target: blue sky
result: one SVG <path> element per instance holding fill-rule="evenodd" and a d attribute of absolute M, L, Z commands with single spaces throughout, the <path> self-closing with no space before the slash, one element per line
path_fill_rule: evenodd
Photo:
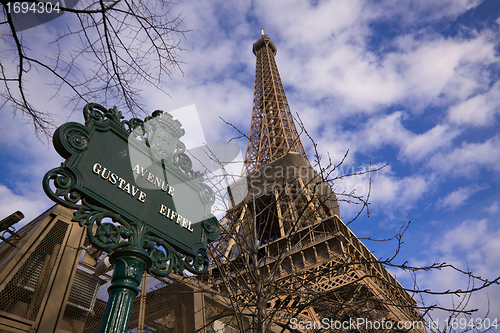
<path fill-rule="evenodd" d="M 500 80 L 500 2 L 491 0 L 381 1 L 263 1 L 181 1 L 172 9 L 184 17 L 183 28 L 189 30 L 181 41 L 183 74 L 177 71 L 164 87 L 170 96 L 146 86 L 142 87 L 146 108 L 169 111 L 191 104 L 196 105 L 206 139 L 210 141 L 226 141 L 236 134 L 218 118 L 224 118 L 247 133 L 250 123 L 255 62 L 251 44 L 259 38 L 261 26 L 278 48 L 276 58 L 292 112 L 298 113 L 324 156 L 329 153 L 333 161 L 339 161 L 349 148 L 349 155 L 340 172 L 357 171 L 389 163 L 384 169 L 374 174 L 369 219 L 365 214 L 349 226 L 360 237 L 387 238 L 397 232 L 407 216 L 412 223 L 404 239 L 404 247 L 395 262 L 422 265 L 445 261 L 464 268 L 468 265 L 478 275 L 492 280 L 500 275 L 500 176 Z M 30 220 L 51 205 L 41 189 L 42 175 L 62 161 L 50 144 L 37 138 L 21 114 L 13 115 L 4 108 L 1 113 L 0 138 L 0 217 L 21 209 Z M 81 111 L 72 113 L 63 98 L 48 98 L 53 92 L 52 79 L 32 71 L 30 78 L 30 94 L 52 113 L 56 126 L 69 120 L 82 121 Z M 423 289 L 441 290 L 467 288 L 467 280 L 450 270 L 418 274 L 418 284 Z M 44 50 L 63 22 L 72 23 L 69 14 L 34 29 L 24 31 L 23 36 L 36 49 Z M 490 300 L 490 318 L 500 318 L 500 288 L 495 286 L 474 296 L 468 306 L 481 310 L 474 318 L 485 314 Z M 367 194 L 368 180 L 366 176 L 336 183 L 336 190 Z M 397 244 L 365 242 L 377 257 L 391 257 Z M 357 207 L 341 205 L 341 217 L 347 222 L 354 216 Z M 405 286 L 412 287 L 412 282 L 406 273 L 390 269 Z M 311 159 L 313 144 L 305 137 L 301 137 Z M 436 300 L 445 306 L 450 305 L 450 296 Z M 427 302 L 436 302 L 435 298 L 427 296 Z M 247 143 L 240 142 L 243 151 Z"/>

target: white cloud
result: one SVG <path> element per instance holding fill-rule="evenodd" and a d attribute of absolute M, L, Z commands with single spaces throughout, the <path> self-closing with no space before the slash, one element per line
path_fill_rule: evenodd
<path fill-rule="evenodd" d="M 443 0 L 438 2 L 428 1 L 406 1 L 388 0 L 382 2 L 382 6 L 373 6 L 383 15 L 390 20 L 396 17 L 400 17 L 404 18 L 402 24 L 414 24 L 418 22 L 424 22 L 435 21 L 444 18 L 454 18 L 462 14 L 470 9 L 479 5 L 484 0 Z"/>
<path fill-rule="evenodd" d="M 440 148 L 450 146 L 453 139 L 460 133 L 456 130 L 451 128 L 447 125 L 438 124 L 426 132 L 419 134 L 411 134 L 404 143 L 405 144 L 402 148 L 403 153 L 410 161 L 419 160 Z"/>
<path fill-rule="evenodd" d="M 463 203 L 467 199 L 469 198 L 470 194 L 467 188 L 459 188 L 459 189 L 447 195 L 441 202 L 440 206 L 444 207 L 455 208 Z"/>
<path fill-rule="evenodd" d="M 420 199 L 429 191 L 431 181 L 422 176 L 416 175 L 405 177 L 398 177 L 391 169 L 391 165 L 384 167 L 381 171 L 372 172 L 371 177 L 371 189 L 369 201 L 371 204 L 370 209 L 379 211 L 383 211 L 385 215 L 391 218 L 394 213 L 399 210 L 408 210 L 415 206 Z M 353 194 L 358 196 L 362 196 L 366 199 L 370 189 L 370 175 L 368 173 L 358 176 L 353 176 L 344 178 L 335 182 L 334 188 L 336 193 Z M 360 207 L 351 204 L 341 203 L 341 216 L 356 214 Z M 357 168 L 344 165 L 339 171 L 342 174 L 359 172 L 364 170 L 368 170 L 369 166 L 362 166 Z M 372 165 L 373 170 L 382 165 Z M 339 195 L 339 199 L 344 199 L 344 196 Z"/>
<path fill-rule="evenodd" d="M 500 211 L 500 206 L 499 201 L 494 201 L 490 206 L 485 209 L 488 213 L 493 214 L 494 214 Z"/>
<path fill-rule="evenodd" d="M 387 146 L 397 147 L 399 150 L 399 157 L 404 160 L 412 163 L 419 162 L 428 157 L 443 149 L 451 146 L 455 137 L 460 134 L 460 131 L 446 124 L 438 124 L 427 131 L 419 134 L 413 132 L 405 128 L 402 122 L 407 115 L 402 111 L 398 111 L 390 114 L 370 117 L 366 123 L 359 125 L 354 131 L 348 131 L 335 128 L 334 130 L 321 132 L 321 138 L 318 142 L 320 147 L 324 145 L 331 149 L 335 149 L 335 146 L 345 148 L 351 148 L 351 153 L 355 154 L 361 152 L 367 153 L 381 149 Z M 341 158 L 343 151 L 339 151 L 338 153 L 334 154 L 337 158 Z M 335 143 L 331 144 L 332 138 L 335 134 Z"/>
<path fill-rule="evenodd" d="M 491 237 L 489 234 L 487 219 L 483 219 L 478 221 L 474 220 L 467 220 L 463 222 L 457 227 L 447 232 L 442 238 L 441 242 L 435 245 L 437 249 L 447 254 L 462 255 L 466 252 L 476 248 L 481 244 L 482 240 L 486 240 Z"/>
<path fill-rule="evenodd" d="M 0 184 L 0 196 L 2 199 L 0 202 L 0 220 L 15 212 L 20 211 L 24 214 L 25 218 L 13 226 L 14 230 L 19 230 L 24 225 L 29 222 L 53 205 L 45 195 L 41 195 L 41 191 L 37 193 L 36 191 L 32 192 L 23 191 L 22 193 L 16 194 L 5 186 Z"/>
<path fill-rule="evenodd" d="M 388 176 L 384 176 L 384 172 L 380 171 L 377 176 L 373 178 L 372 193 L 371 200 L 373 204 L 381 207 L 385 207 L 391 210 L 395 208 L 402 207 L 407 209 L 414 206 L 419 199 L 425 194 L 429 186 L 429 181 L 424 178 L 424 177 L 416 175 L 402 178 Z"/>
<path fill-rule="evenodd" d="M 453 176 L 463 175 L 472 178 L 477 177 L 483 168 L 488 172 L 495 172 L 500 170 L 500 138 L 498 135 L 481 143 L 463 143 L 461 147 L 457 147 L 450 152 L 433 156 L 429 163 L 431 167 L 440 172 Z"/>
<path fill-rule="evenodd" d="M 477 74 L 481 69 L 478 65 L 496 61 L 494 46 L 487 33 L 482 34 L 470 39 L 463 39 L 459 37 L 449 38 L 424 33 L 424 37 L 416 35 L 408 35 L 398 39 L 397 43 L 401 53 L 391 54 L 390 58 L 404 68 L 406 72 L 404 76 L 408 86 L 412 90 L 411 94 L 417 94 L 426 101 L 431 102 L 442 93 L 446 93 L 449 98 L 466 96 L 483 81 Z M 463 68 L 475 67 L 474 70 L 465 71 Z M 448 87 L 453 85 L 453 91 Z M 456 96 L 459 92 L 461 96 Z"/>
<path fill-rule="evenodd" d="M 44 174 L 51 169 L 59 166 L 64 159 L 60 157 L 52 146 L 52 142 L 47 142 L 43 137 L 40 141 L 36 136 L 30 124 L 25 122 L 22 115 L 18 115 L 13 119 L 2 119 L 2 125 L 0 131 L 0 156 L 2 160 L 0 164 L 1 175 L 0 180 L 0 220 L 18 210 L 25 215 L 24 219 L 14 226 L 16 230 L 36 217 L 54 204 L 45 194 L 42 189 L 42 181 Z M 57 105 L 59 100 L 45 105 L 49 106 L 56 106 L 55 110 L 63 108 Z M 53 117 L 58 120 L 66 118 L 62 112 Z M 83 116 L 79 113 L 78 117 L 83 120 Z"/>
<path fill-rule="evenodd" d="M 329 163 L 328 159 L 331 159 L 332 163 L 337 164 L 341 162 L 347 152 L 348 154 L 344 166 L 355 161 L 356 151 L 353 143 L 348 136 L 337 135 L 341 128 L 333 125 L 321 131 L 321 135 L 315 135 L 314 131 L 309 127 L 306 128 L 312 136 L 313 142 L 307 137 L 303 135 L 302 136 L 301 140 L 305 148 L 308 149 L 308 154 L 309 160 L 313 165 L 316 164 L 316 158 L 314 155 L 313 145 L 316 144 L 321 160 L 322 167 L 325 167 Z"/>
<path fill-rule="evenodd" d="M 491 281 L 500 275 L 500 232 L 497 225 L 498 221 L 489 221 L 485 219 L 479 220 L 466 220 L 450 230 L 446 231 L 439 240 L 428 246 L 427 257 L 431 263 L 440 262 L 445 262 L 463 270 L 470 269 L 475 276 L 480 276 Z M 466 275 L 449 268 L 418 273 L 418 281 L 420 289 L 428 289 L 433 291 L 462 290 L 481 286 L 483 282 L 477 281 L 473 285 Z M 486 316 L 489 309 L 488 319 L 500 318 L 500 286 L 494 285 L 486 289 L 473 293 L 467 305 L 467 309 L 479 309 L 472 318 L 480 318 Z M 449 295 L 443 296 L 423 295 L 428 305 L 438 303 L 443 307 L 453 308 L 468 295 L 463 295 L 459 298 Z M 442 320 L 450 315 L 445 312 L 433 311 L 432 315 Z M 413 261 L 413 264 L 424 265 L 421 257 Z"/>
<path fill-rule="evenodd" d="M 333 162 L 339 162 L 348 148 L 351 152 L 346 162 L 351 171 L 360 171 L 369 159 L 379 166 L 381 161 L 390 161 L 391 166 L 373 175 L 371 210 L 389 218 L 401 211 L 413 214 L 432 204 L 425 200 L 428 193 L 440 192 L 440 180 L 446 177 L 468 175 L 486 178 L 493 189 L 500 162 L 500 139 L 499 135 L 478 141 L 466 132 L 466 126 L 494 126 L 499 103 L 500 85 L 492 82 L 491 72 L 500 61 L 494 46 L 498 44 L 498 32 L 487 27 L 479 33 L 471 31 L 446 38 L 425 23 L 441 21 L 444 25 L 481 2 L 466 0 L 415 1 L 317 1 L 240 1 L 232 3 L 217 1 L 184 1 L 173 7 L 184 11 L 184 28 L 192 30 L 181 43 L 184 75 L 177 71 L 164 87 L 171 97 L 145 86 L 145 103 L 148 110 L 162 109 L 166 111 L 196 103 L 205 135 L 209 141 L 225 141 L 236 135 L 218 119 L 219 115 L 234 124 L 247 134 L 250 124 L 255 57 L 250 47 L 260 36 L 259 28 L 263 26 L 278 48 L 277 61 L 292 112 L 299 112 L 325 159 L 329 150 Z M 62 162 L 51 146 L 37 143 L 29 127 L 3 113 L 0 137 L 1 152 L 32 159 L 17 166 L 13 161 L 1 171 L 8 175 L 0 186 L 0 214 L 5 216 L 18 209 L 25 212 L 27 221 L 52 205 L 41 190 L 40 181 L 44 173 Z M 475 207 L 478 221 L 467 221 L 454 228 L 454 219 L 446 219 L 436 226 L 422 218 L 420 224 L 433 242 L 431 246 L 421 246 L 415 254 L 422 262 L 425 250 L 429 250 L 428 259 L 463 265 L 465 256 L 478 274 L 485 276 L 499 275 L 500 234 L 491 228 L 497 221 L 482 220 L 480 213 L 491 218 L 500 210 L 498 201 L 485 201 L 489 207 Z M 51 95 L 43 75 L 33 72 L 29 81 L 34 99 L 43 100 L 44 108 L 54 113 L 57 125 L 68 120 L 68 109 L 58 99 L 45 102 Z M 434 208 L 455 208 L 458 215 L 476 188 L 468 183 L 469 177 L 460 177 L 461 181 Z M 464 288 L 468 282 L 452 271 L 439 271 L 421 279 L 421 287 L 433 290 L 446 290 L 453 287 Z M 355 188 L 357 194 L 366 195 L 368 191 L 368 176 L 336 182 L 336 190 L 349 192 Z M 51 34 L 47 25 L 39 28 L 44 33 L 26 32 L 34 51 L 45 49 Z M 499 288 L 490 290 L 493 311 L 490 317 L 500 317 Z M 380 23 L 394 25 L 396 38 L 373 30 Z M 484 294 L 478 293 L 470 306 L 486 309 Z M 341 215 L 352 216 L 360 206 L 342 205 Z M 76 112 L 71 119 L 82 122 L 81 112 Z M 312 143 L 302 135 L 304 145 L 312 148 Z M 426 126 L 413 122 L 413 117 L 419 117 Z M 375 231 L 368 225 L 366 233 Z M 419 243 L 423 237 L 415 237 Z"/>
<path fill-rule="evenodd" d="M 485 186 L 469 186 L 467 187 L 462 187 L 455 190 L 442 199 L 437 201 L 437 205 L 441 207 L 454 209 L 461 205 L 475 193 L 482 190 L 486 188 Z"/>
<path fill-rule="evenodd" d="M 486 93 L 476 95 L 460 103 L 453 106 L 449 109 L 449 117 L 451 121 L 460 124 L 468 124 L 478 126 L 492 125 L 494 122 L 494 114 L 500 112 L 500 83 L 496 82 Z"/>
<path fill-rule="evenodd" d="M 399 111 L 379 118 L 373 118 L 364 128 L 370 148 L 380 148 L 387 144 L 396 146 L 400 148 L 401 155 L 410 161 L 414 162 L 419 160 L 438 149 L 450 145 L 453 138 L 458 134 L 456 130 L 450 128 L 446 125 L 437 125 L 426 132 L 420 134 L 416 134 L 406 129 L 402 124 L 403 113 Z"/>
<path fill-rule="evenodd" d="M 294 0 L 264 1 L 260 0 L 255 2 L 255 13 L 267 24 L 264 28 L 271 30 L 277 30 L 289 41 L 295 40 L 295 42 L 303 47 L 308 46 L 318 46 L 317 43 L 321 43 L 330 39 L 332 35 L 343 31 L 347 29 L 351 30 L 358 25 L 361 20 L 363 13 L 364 1 L 356 0 L 347 2 L 337 1 L 319 1 L 316 5 L 306 1 Z"/>

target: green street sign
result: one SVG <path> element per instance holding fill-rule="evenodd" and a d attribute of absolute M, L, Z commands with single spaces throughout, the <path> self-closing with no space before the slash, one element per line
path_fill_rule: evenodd
<path fill-rule="evenodd" d="M 116 108 L 108 110 L 97 104 L 90 103 L 84 109 L 85 125 L 73 122 L 65 123 L 56 130 L 53 140 L 56 151 L 67 160 L 59 167 L 51 170 L 44 176 L 43 187 L 47 195 L 57 203 L 76 210 L 73 220 L 87 226 L 89 239 L 95 246 L 110 253 L 133 245 L 145 251 L 152 260 L 150 272 L 164 276 L 173 271 L 181 274 L 185 269 L 193 273 L 204 273 L 208 267 L 207 244 L 217 238 L 220 230 L 218 221 L 211 213 L 211 207 L 214 202 L 214 194 L 210 187 L 203 183 L 203 175 L 192 170 L 192 163 L 180 139 L 184 133 L 180 123 L 169 114 L 156 111 L 143 121 L 139 119 L 122 120 L 123 116 Z"/>
<path fill-rule="evenodd" d="M 127 333 L 134 298 L 138 293 L 138 286 L 144 271 L 161 276 L 174 272 L 181 274 L 186 270 L 196 275 L 207 271 L 209 262 L 206 250 L 208 243 L 217 239 L 221 230 L 218 221 L 211 213 L 211 207 L 214 202 L 214 193 L 203 181 L 202 175 L 192 170 L 192 161 L 185 152 L 185 145 L 179 140 L 184 134 L 181 124 L 170 115 L 157 111 L 143 121 L 139 119 L 122 120 L 122 114 L 115 108 L 109 110 L 97 104 L 89 103 L 84 108 L 85 125 L 73 122 L 63 124 L 54 132 L 53 143 L 58 153 L 66 160 L 60 166 L 47 172 L 43 180 L 44 191 L 55 202 L 75 210 L 73 221 L 87 228 L 87 237 L 92 245 L 107 252 L 114 267 L 107 305 L 99 333 Z"/>

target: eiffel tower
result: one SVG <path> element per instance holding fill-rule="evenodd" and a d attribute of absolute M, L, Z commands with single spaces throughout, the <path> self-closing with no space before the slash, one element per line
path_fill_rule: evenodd
<path fill-rule="evenodd" d="M 337 199 L 329 184 L 312 168 L 302 144 L 291 113 L 275 59 L 277 48 L 263 30 L 261 38 L 253 44 L 253 52 L 256 56 L 256 67 L 252 117 L 244 167 L 246 178 L 229 188 L 232 206 L 222 220 L 223 234 L 214 255 L 223 259 L 210 273 L 216 282 L 214 288 L 224 295 L 237 299 L 239 304 L 255 316 L 257 311 L 264 311 L 270 323 L 265 329 L 269 331 L 287 332 L 286 327 L 306 332 L 306 323 L 319 323 L 326 318 L 329 325 L 340 325 L 350 320 L 364 320 L 365 324 L 357 325 L 355 330 L 329 326 L 334 331 L 369 332 L 382 327 L 372 327 L 386 322 L 386 332 L 426 332 L 422 326 L 405 327 L 398 331 L 397 323 L 419 322 L 423 325 L 423 320 L 416 309 L 416 302 L 341 220 Z M 293 328 L 292 317 L 296 324 Z"/>

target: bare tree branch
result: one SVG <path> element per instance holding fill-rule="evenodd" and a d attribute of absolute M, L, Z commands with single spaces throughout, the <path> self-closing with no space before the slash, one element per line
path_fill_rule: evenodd
<path fill-rule="evenodd" d="M 182 18 L 178 15 L 171 15 L 172 2 L 161 0 L 153 2 L 122 0 L 80 1 L 75 8 L 59 7 L 65 14 L 63 18 L 73 17 L 62 32 L 52 40 L 47 49 L 33 48 L 19 34 L 12 14 L 8 11 L 7 2 L 1 2 L 4 19 L 1 24 L 7 25 L 9 29 L 0 36 L 4 41 L 13 43 L 14 49 L 3 53 L 0 59 L 0 80 L 4 83 L 0 95 L 4 99 L 0 108 L 12 107 L 13 113 L 20 112 L 31 120 L 36 133 L 49 137 L 53 126 L 49 112 L 43 110 L 43 105 L 30 97 L 29 77 L 37 72 L 46 77 L 46 83 L 56 88 L 52 98 L 66 98 L 70 113 L 91 100 L 123 107 L 134 116 L 143 112 L 141 98 L 141 85 L 147 84 L 156 88 L 166 94 L 162 87 L 166 77 L 170 79 L 173 70 L 180 70 L 180 42 L 187 31 L 180 28 Z M 6 68 L 10 57 L 17 61 L 16 75 L 12 75 L 12 69 Z M 34 4 L 52 5 L 42 1 L 28 1 Z M 53 54 L 54 45 L 57 51 Z"/>

